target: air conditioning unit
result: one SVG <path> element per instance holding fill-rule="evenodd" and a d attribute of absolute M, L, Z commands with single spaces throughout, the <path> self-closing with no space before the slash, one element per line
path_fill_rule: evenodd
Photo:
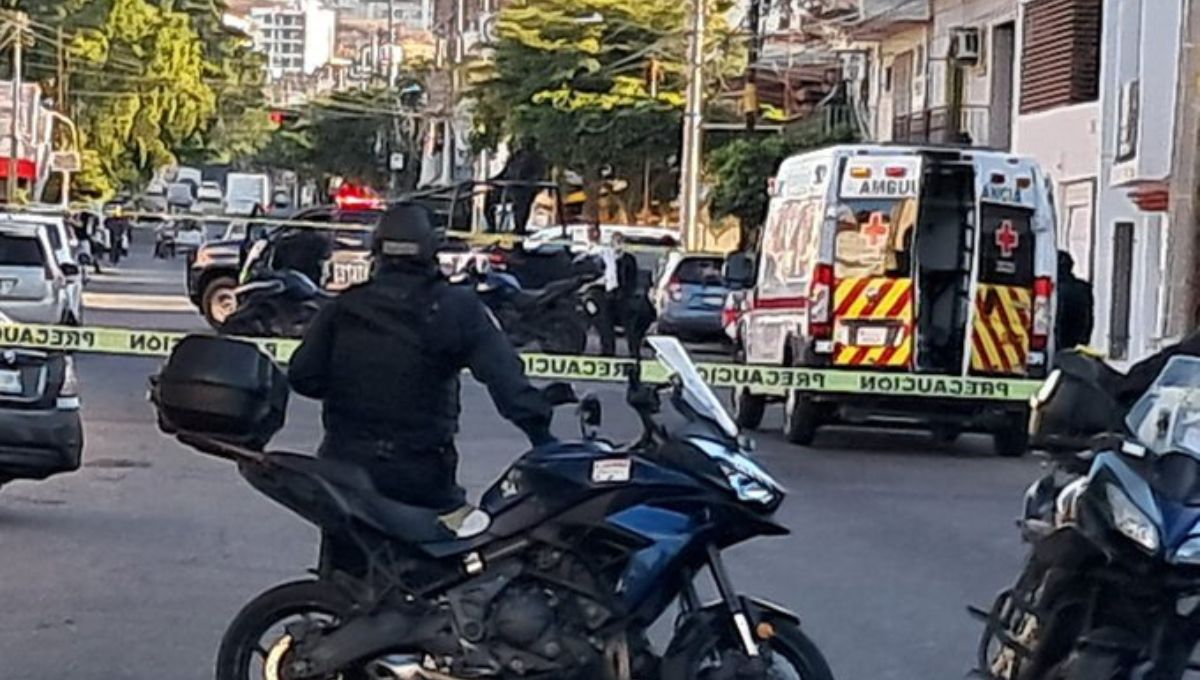
<path fill-rule="evenodd" d="M 951 35 L 950 56 L 955 61 L 973 64 L 978 62 L 981 56 L 981 31 L 976 27 L 953 28 Z"/>

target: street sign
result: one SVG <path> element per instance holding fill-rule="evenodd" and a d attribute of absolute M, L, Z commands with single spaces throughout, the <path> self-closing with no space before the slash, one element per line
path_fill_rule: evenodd
<path fill-rule="evenodd" d="M 403 170 L 405 166 L 405 155 L 401 152 L 391 152 L 389 160 L 389 169 L 393 172 L 398 172 Z"/>
<path fill-rule="evenodd" d="M 67 172 L 76 173 L 81 171 L 81 159 L 79 153 L 75 151 L 56 151 L 51 154 L 49 162 L 50 170 L 54 172 Z"/>

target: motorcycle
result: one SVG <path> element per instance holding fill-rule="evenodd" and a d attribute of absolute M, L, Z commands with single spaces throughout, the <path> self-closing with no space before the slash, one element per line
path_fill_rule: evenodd
<path fill-rule="evenodd" d="M 525 290 L 513 274 L 492 269 L 477 259 L 470 260 L 464 277 L 474 281 L 476 290 L 483 302 L 493 313 L 515 347 L 522 348 L 535 344 L 544 352 L 556 354 L 581 354 L 585 352 L 588 338 L 588 320 L 583 308 L 582 291 L 602 274 L 602 265 L 593 258 L 585 256 L 576 259 L 572 264 L 570 277 L 553 281 L 538 290 Z"/>
<path fill-rule="evenodd" d="M 549 444 L 527 452 L 484 494 L 480 506 L 454 531 L 433 512 L 381 496 L 361 468 L 345 462 L 260 449 L 284 423 L 278 405 L 250 410 L 270 414 L 270 424 L 225 416 L 196 420 L 196 412 L 221 408 L 211 392 L 215 366 L 225 366 L 234 384 L 260 371 L 206 345 L 224 342 L 256 354 L 251 345 L 197 336 L 181 342 L 151 388 L 165 430 L 196 450 L 233 461 L 252 486 L 314 524 L 359 546 L 366 567 L 351 574 L 323 561 L 314 578 L 280 585 L 246 604 L 225 633 L 218 656 L 217 680 L 362 678 L 443 680 L 536 678 L 561 680 L 832 679 L 827 663 L 793 613 L 739 593 L 725 568 L 721 551 L 756 537 L 789 533 L 772 519 L 786 492 L 749 454 L 750 447 L 676 339 L 653 337 L 648 342 L 671 373 L 670 402 L 685 422 L 672 432 L 658 422 L 662 388 L 642 383 L 637 368 L 631 371 L 626 400 L 639 416 L 644 431 L 635 442 L 621 446 L 598 435 L 602 411 L 597 397 L 576 398 L 569 385 L 559 382 L 544 389 L 555 406 L 578 403 L 582 440 Z M 673 635 L 661 656 L 650 647 L 645 631 L 675 603 L 679 607 Z M 693 584 L 698 572 L 708 567 L 720 599 L 703 605 Z M 180 374 L 194 375 L 198 389 L 188 393 Z"/>
<path fill-rule="evenodd" d="M 267 238 L 255 242 L 249 250 L 244 268 L 244 283 L 234 290 L 238 306 L 219 327 L 218 332 L 224 335 L 235 335 L 249 337 L 272 337 L 301 338 L 312 320 L 333 295 L 323 290 L 307 276 L 295 270 L 274 270 L 268 263 L 272 240 Z"/>
<path fill-rule="evenodd" d="M 1052 470 L 1027 489 L 1020 528 L 1032 548 L 1016 584 L 998 595 L 989 611 L 972 610 L 986 625 L 978 650 L 978 676 L 998 680 L 1177 680 L 1200 667 L 1189 660 L 1200 638 L 1200 456 L 1200 356 L 1170 357 L 1152 385 L 1129 407 L 1117 397 L 1122 377 L 1098 360 L 1073 359 L 1054 371 L 1032 403 L 1031 434 L 1051 454 Z"/>

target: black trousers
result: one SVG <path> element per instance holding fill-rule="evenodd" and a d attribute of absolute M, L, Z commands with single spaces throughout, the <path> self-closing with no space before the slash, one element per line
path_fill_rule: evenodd
<path fill-rule="evenodd" d="M 457 509 L 465 503 L 465 491 L 457 482 L 458 453 L 452 442 L 431 450 L 411 450 L 398 441 L 339 438 L 327 435 L 319 452 L 319 456 L 344 460 L 361 466 L 368 472 L 380 494 L 407 504 L 425 507 L 444 513 Z M 320 567 L 323 574 L 334 568 L 355 575 L 365 573 L 366 558 L 357 542 L 349 537 L 323 532 L 320 554 Z"/>

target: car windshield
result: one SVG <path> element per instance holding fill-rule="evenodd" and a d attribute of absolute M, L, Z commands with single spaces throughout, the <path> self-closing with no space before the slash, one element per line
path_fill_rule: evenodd
<path fill-rule="evenodd" d="M 738 433 L 737 427 L 719 400 L 702 378 L 682 344 L 675 337 L 654 336 L 647 339 L 658 359 L 662 363 L 679 378 L 682 384 L 682 394 L 687 405 L 698 413 L 714 422 L 730 437 L 736 437 Z"/>
<path fill-rule="evenodd" d="M 1173 452 L 1184 453 L 1200 459 L 1200 357 L 1176 356 L 1168 362 L 1155 381 L 1131 409 L 1126 420 L 1126 425 L 1142 444 L 1155 453 L 1162 454 Z"/>

